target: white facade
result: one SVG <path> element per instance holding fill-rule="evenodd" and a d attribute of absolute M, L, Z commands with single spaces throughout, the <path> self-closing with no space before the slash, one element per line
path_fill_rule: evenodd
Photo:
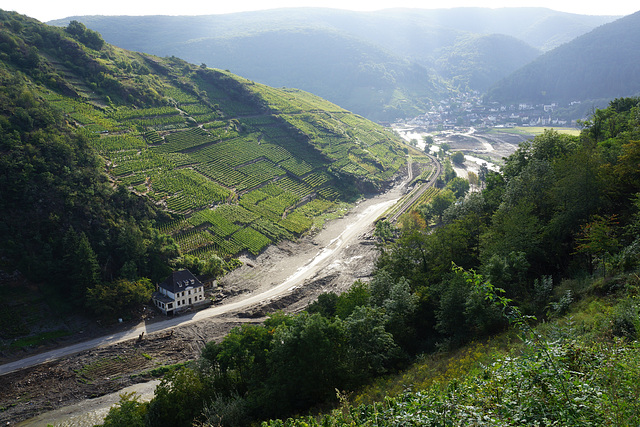
<path fill-rule="evenodd" d="M 172 314 L 200 304 L 206 303 L 204 292 L 204 285 L 187 270 L 183 270 L 174 273 L 162 283 L 157 286 L 157 290 L 153 295 L 153 303 L 165 314 Z"/>

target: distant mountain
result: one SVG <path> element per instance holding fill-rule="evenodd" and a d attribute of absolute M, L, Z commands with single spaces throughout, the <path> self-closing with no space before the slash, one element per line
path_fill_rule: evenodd
<path fill-rule="evenodd" d="M 438 41 L 422 40 L 428 45 L 441 43 L 450 44 L 450 37 L 446 37 L 447 33 L 458 32 L 484 35 L 489 34 L 501 34 L 515 37 L 536 48 L 545 51 L 564 43 L 601 25 L 616 20 L 617 16 L 598 16 L 582 15 L 560 12 L 545 8 L 522 8 L 514 7 L 493 9 L 489 8 L 414 9 L 393 9 L 376 12 L 392 23 L 398 23 L 390 30 L 382 30 L 379 39 L 383 38 L 391 42 L 404 34 L 429 34 L 429 30 L 439 37 L 446 35 Z M 412 43 L 402 43 L 415 49 L 419 45 Z M 401 35 L 396 37 L 389 33 L 396 31 Z M 402 49 L 401 45 L 395 45 L 394 49 Z M 385 46 L 392 46 L 381 41 Z M 403 41 L 410 41 L 408 37 Z"/>
<path fill-rule="evenodd" d="M 497 80 L 502 76 L 516 70 L 523 64 L 528 63 L 540 55 L 540 51 L 513 37 L 497 34 L 489 35 L 470 35 L 459 40 L 453 46 L 442 49 L 442 53 L 436 63 L 436 70 L 456 87 L 468 87 L 481 91 L 485 91 Z"/>
<path fill-rule="evenodd" d="M 50 25 L 65 26 L 70 20 L 77 20 L 100 33 L 111 43 L 126 48 L 135 47 L 145 52 L 157 54 L 164 46 L 202 38 L 234 36 L 281 29 L 306 28 L 329 28 L 353 35 L 401 54 L 422 57 L 429 56 L 439 48 L 453 44 L 461 34 L 502 34 L 516 37 L 540 50 L 549 50 L 599 26 L 619 18 L 615 16 L 596 16 L 572 14 L 543 8 L 512 8 L 390 9 L 373 12 L 362 12 L 317 8 L 290 8 L 219 15 L 179 16 L 75 16 L 49 22 Z"/>
<path fill-rule="evenodd" d="M 502 102 L 522 102 L 543 103 L 609 99 L 640 94 L 640 12 L 633 14 L 602 26 L 541 56 L 495 85 L 488 93 L 488 100 Z"/>
<path fill-rule="evenodd" d="M 204 62 L 209 66 L 228 69 L 247 78 L 277 87 L 281 86 L 300 88 L 318 95 L 346 108 L 376 121 L 416 115 L 430 107 L 430 101 L 447 95 L 449 89 L 434 76 L 433 72 L 423 66 L 394 55 L 378 47 L 351 36 L 329 29 L 311 28 L 307 29 L 278 30 L 238 36 L 210 38 L 181 43 L 169 49 L 166 54 L 178 56 L 192 62 Z"/>
<path fill-rule="evenodd" d="M 519 8 L 493 9 L 467 8 L 433 10 L 393 9 L 375 12 L 357 12 L 316 8 L 295 8 L 208 16 L 84 16 L 52 21 L 52 25 L 65 25 L 73 19 L 102 34 L 106 41 L 124 48 L 164 56 L 174 55 L 192 62 L 218 67 L 269 85 L 295 87 L 315 93 L 350 110 L 375 120 L 390 120 L 411 115 L 428 109 L 430 104 L 450 95 L 448 87 L 442 80 L 450 80 L 452 88 L 483 90 L 536 57 L 538 50 L 556 46 L 615 18 L 573 15 L 540 8 Z"/>

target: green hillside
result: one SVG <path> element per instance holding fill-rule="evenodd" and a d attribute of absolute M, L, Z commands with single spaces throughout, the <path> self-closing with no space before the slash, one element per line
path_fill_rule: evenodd
<path fill-rule="evenodd" d="M 429 109 L 433 100 L 446 96 L 450 91 L 429 68 L 393 54 L 377 46 L 339 31 L 321 28 L 287 29 L 248 33 L 244 35 L 197 39 L 175 44 L 162 54 L 174 55 L 196 63 L 204 62 L 208 65 L 231 70 L 251 79 L 276 87 L 295 87 L 318 95 L 372 120 L 388 121 L 400 117 L 413 116 Z"/>
<path fill-rule="evenodd" d="M 637 77 L 640 73 L 640 52 L 637 41 L 640 37 L 640 13 L 635 13 L 600 27 L 543 55 L 499 82 L 488 91 L 488 99 L 500 102 L 514 102 L 543 103 L 594 100 L 609 100 L 617 97 L 637 95 L 640 91 L 640 83 Z"/>
<path fill-rule="evenodd" d="M 428 10 L 394 9 L 375 12 L 358 12 L 313 8 L 292 8 L 211 16 L 83 16 L 53 21 L 53 25 L 66 25 L 72 18 L 101 33 L 107 41 L 123 48 L 163 56 L 174 55 L 193 63 L 224 69 L 274 87 L 293 87 L 314 93 L 372 120 L 385 121 L 414 116 L 429 110 L 433 103 L 449 97 L 457 90 L 483 90 L 536 57 L 541 49 L 548 50 L 614 18 L 567 14 L 540 8 L 510 8 L 498 9 L 464 8 Z"/>
<path fill-rule="evenodd" d="M 310 228 L 315 216 L 335 206 L 335 202 L 352 198 L 361 192 L 377 191 L 396 173 L 404 161 L 404 155 L 390 132 L 319 98 L 300 91 L 269 88 L 237 77 L 227 72 L 195 67 L 174 59 L 181 66 L 193 73 L 193 80 L 207 98 L 203 101 L 193 92 L 172 88 L 163 92 L 176 103 L 159 117 L 156 108 L 131 110 L 124 108 L 115 109 L 109 116 L 139 130 L 137 138 L 123 141 L 120 135 L 95 138 L 100 150 L 110 165 L 109 172 L 121 183 L 150 198 L 181 218 L 160 228 L 174 235 L 184 253 L 235 255 L 245 249 L 257 254 L 270 243 L 296 236 Z"/>
<path fill-rule="evenodd" d="M 274 89 L 219 70 L 193 65 L 177 58 L 162 58 L 123 50 L 105 43 L 99 34 L 74 21 L 65 29 L 47 26 L 15 13 L 0 12 L 0 72 L 2 79 L 2 141 L 0 167 L 3 191 L 0 195 L 2 218 L 0 253 L 4 269 L 13 266 L 34 280 L 50 279 L 54 283 L 70 283 L 75 296 L 82 296 L 86 287 L 123 277 L 160 279 L 167 273 L 170 261 L 180 255 L 196 255 L 203 260 L 231 257 L 243 252 L 257 254 L 273 242 L 294 238 L 312 227 L 315 218 L 342 203 L 385 187 L 406 161 L 399 140 L 391 132 L 322 99 L 298 90 Z"/>
<path fill-rule="evenodd" d="M 586 297 L 565 315 L 556 317 L 546 324 L 518 332 L 513 331 L 451 351 L 424 356 L 408 369 L 395 375 L 388 375 L 351 396 L 344 393 L 337 394 L 336 408 L 323 414 L 272 420 L 261 424 L 266 427 L 282 427 L 363 425 L 381 427 L 412 425 L 467 425 L 484 426 L 563 425 L 570 426 L 635 425 L 640 411 L 637 395 L 640 390 L 640 349 L 636 340 L 638 336 L 637 278 L 616 278 L 619 291 L 605 299 L 593 295 L 604 282 L 592 282 L 593 288 L 585 287 Z"/>

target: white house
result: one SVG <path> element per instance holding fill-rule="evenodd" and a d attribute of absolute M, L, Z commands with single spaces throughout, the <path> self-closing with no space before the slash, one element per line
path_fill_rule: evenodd
<path fill-rule="evenodd" d="M 208 303 L 204 296 L 204 286 L 189 270 L 180 270 L 171 274 L 166 280 L 157 285 L 157 290 L 153 293 L 152 298 L 154 303 L 164 314 L 169 315 L 179 312 L 188 308 Z"/>

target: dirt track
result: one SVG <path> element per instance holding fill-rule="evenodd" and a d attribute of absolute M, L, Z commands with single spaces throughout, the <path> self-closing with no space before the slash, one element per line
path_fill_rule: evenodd
<path fill-rule="evenodd" d="M 206 342 L 221 339 L 231 328 L 245 322 L 260 322 L 265 314 L 281 309 L 290 312 L 301 310 L 321 292 L 346 290 L 356 279 L 367 279 L 371 273 L 378 252 L 371 238 L 372 222 L 403 194 L 404 186 L 398 185 L 384 194 L 364 200 L 344 217 L 327 223 L 319 232 L 301 238 L 296 242 L 284 242 L 269 248 L 257 257 L 242 257 L 244 265 L 223 278 L 220 283 L 224 291 L 224 306 L 237 305 L 241 307 L 233 312 L 199 320 L 167 330 L 146 334 L 142 341 L 130 340 L 85 351 L 53 361 L 0 376 L 0 423 L 10 425 L 46 412 L 84 400 L 114 392 L 136 383 L 150 381 L 153 377 L 147 372 L 156 367 L 196 359 Z M 281 294 L 274 294 L 266 300 L 243 307 L 240 302 L 268 295 L 271 290 L 280 287 Z M 204 312 L 184 316 L 195 320 Z"/>

